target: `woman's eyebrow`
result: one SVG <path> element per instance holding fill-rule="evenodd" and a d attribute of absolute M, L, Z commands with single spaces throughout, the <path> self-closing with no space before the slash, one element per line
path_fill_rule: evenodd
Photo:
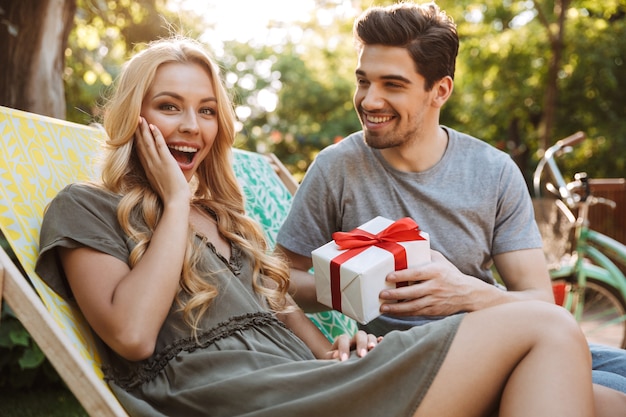
<path fill-rule="evenodd" d="M 153 100 L 154 99 L 164 96 L 171 97 L 180 100 L 184 100 L 184 97 L 177 93 L 167 91 L 163 91 L 158 93 L 153 96 Z M 217 98 L 215 97 L 212 96 L 201 99 L 200 102 L 217 102 Z"/>

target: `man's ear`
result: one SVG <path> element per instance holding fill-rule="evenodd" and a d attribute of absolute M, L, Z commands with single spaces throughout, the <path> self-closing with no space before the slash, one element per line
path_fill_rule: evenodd
<path fill-rule="evenodd" d="M 453 80 L 450 76 L 446 76 L 436 82 L 433 86 L 433 98 L 432 105 L 438 108 L 440 108 L 445 104 L 452 93 L 454 84 Z"/>

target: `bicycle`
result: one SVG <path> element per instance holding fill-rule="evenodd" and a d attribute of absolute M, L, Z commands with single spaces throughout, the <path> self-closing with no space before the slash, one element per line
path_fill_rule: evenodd
<path fill-rule="evenodd" d="M 578 132 L 561 140 L 546 150 L 533 175 L 533 184 L 535 199 L 535 212 L 544 240 L 544 249 L 548 257 L 555 301 L 569 310 L 580 324 L 589 341 L 615 347 L 626 348 L 626 277 L 617 264 L 626 265 L 626 245 L 591 228 L 589 222 L 589 210 L 592 205 L 603 204 L 615 209 L 615 202 L 592 194 L 592 185 L 607 184 L 624 185 L 624 179 L 609 179 L 595 180 L 590 178 L 583 172 L 575 174 L 574 180 L 566 183 L 556 162 L 557 158 L 572 151 L 574 147 L 585 139 L 584 133 Z M 560 256 L 549 258 L 551 248 L 553 253 L 560 252 Z M 544 218 L 549 207 L 555 209 L 549 213 L 549 219 Z M 545 189 L 552 198 L 547 198 L 542 195 Z M 543 175 L 545 170 L 549 175 Z"/>

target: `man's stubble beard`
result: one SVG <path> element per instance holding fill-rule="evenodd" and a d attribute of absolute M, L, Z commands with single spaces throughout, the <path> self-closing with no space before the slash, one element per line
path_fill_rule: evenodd
<path fill-rule="evenodd" d="M 393 132 L 385 134 L 377 134 L 364 130 L 363 134 L 366 144 L 372 148 L 377 149 L 387 149 L 402 146 L 418 138 L 422 130 L 420 124 L 410 131 L 407 131 L 403 133 Z"/>
<path fill-rule="evenodd" d="M 403 130 L 396 124 L 394 128 L 388 130 L 388 133 L 376 133 L 368 131 L 363 127 L 364 139 L 367 145 L 375 149 L 387 149 L 401 146 L 420 139 L 424 131 L 424 120 L 425 114 L 424 109 L 411 115 L 407 126 L 413 127 Z M 363 114 L 360 114 L 362 126 L 364 126 L 363 119 Z M 396 118 L 396 122 L 400 121 Z"/>

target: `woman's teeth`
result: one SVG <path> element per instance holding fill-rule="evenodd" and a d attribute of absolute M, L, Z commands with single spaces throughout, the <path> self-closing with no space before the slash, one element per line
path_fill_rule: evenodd
<path fill-rule="evenodd" d="M 176 151 L 188 153 L 193 153 L 197 152 L 197 149 L 189 146 L 170 146 L 169 148 L 174 150 Z"/>

